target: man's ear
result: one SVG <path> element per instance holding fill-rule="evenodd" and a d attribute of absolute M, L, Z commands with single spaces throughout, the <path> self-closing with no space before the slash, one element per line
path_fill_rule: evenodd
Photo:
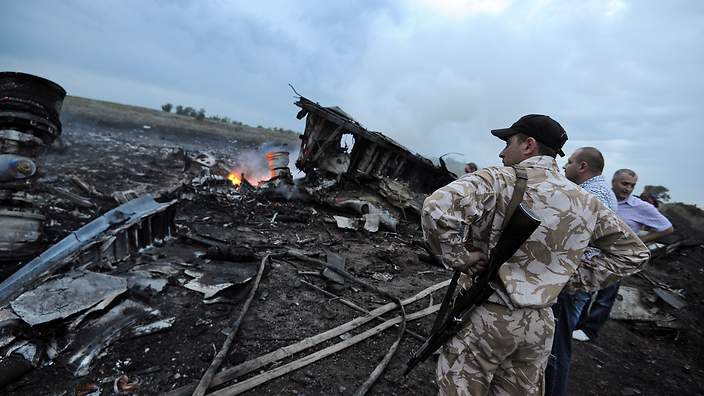
<path fill-rule="evenodd" d="M 577 168 L 581 171 L 587 170 L 589 165 L 584 161 L 581 161 L 579 164 L 579 168 Z"/>
<path fill-rule="evenodd" d="M 524 151 L 527 154 L 533 154 L 538 152 L 538 144 L 536 139 L 532 137 L 527 137 L 525 141 L 526 147 Z"/>

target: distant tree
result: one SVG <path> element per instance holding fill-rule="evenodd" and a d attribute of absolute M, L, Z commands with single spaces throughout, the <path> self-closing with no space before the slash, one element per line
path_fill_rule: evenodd
<path fill-rule="evenodd" d="M 647 195 L 653 196 L 656 200 L 664 202 L 668 202 L 671 198 L 669 194 L 669 189 L 663 186 L 656 186 L 646 185 L 641 196 L 649 196 Z"/>
<path fill-rule="evenodd" d="M 227 117 L 216 115 L 210 115 L 212 116 L 208 116 L 207 119 L 224 123 L 230 123 L 230 119 Z"/>
<path fill-rule="evenodd" d="M 184 108 L 182 105 L 177 105 L 175 110 L 176 114 L 183 115 L 185 115 Z"/>
<path fill-rule="evenodd" d="M 205 117 L 205 109 L 202 108 L 196 113 L 195 118 L 200 121 L 204 119 Z"/>
<path fill-rule="evenodd" d="M 183 114 L 188 116 L 195 117 L 196 113 L 195 109 L 189 106 L 183 109 Z"/>
<path fill-rule="evenodd" d="M 170 113 L 173 107 L 174 106 L 170 103 L 167 103 L 163 105 L 162 104 L 161 109 L 165 112 Z"/>

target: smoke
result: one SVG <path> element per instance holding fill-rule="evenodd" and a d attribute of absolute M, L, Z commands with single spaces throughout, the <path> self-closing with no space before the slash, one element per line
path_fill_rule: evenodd
<path fill-rule="evenodd" d="M 271 174 L 266 157 L 266 153 L 271 152 L 289 152 L 289 161 L 288 166 L 291 172 L 294 177 L 301 177 L 306 175 L 295 167 L 295 163 L 298 158 L 300 151 L 300 147 L 295 147 L 292 151 L 291 146 L 271 143 L 265 143 L 256 149 L 245 149 L 239 151 L 234 159 L 234 164 L 230 171 L 243 175 L 251 184 L 256 185 L 261 181 L 270 180 Z"/>
<path fill-rule="evenodd" d="M 251 150 L 243 150 L 238 152 L 237 156 L 234 160 L 234 166 L 229 171 L 240 174 L 252 184 L 257 185 L 259 181 L 270 179 L 270 174 L 264 153 L 257 150 Z"/>

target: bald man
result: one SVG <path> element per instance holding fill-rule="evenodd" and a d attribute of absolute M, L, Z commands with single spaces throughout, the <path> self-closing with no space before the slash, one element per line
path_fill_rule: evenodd
<path fill-rule="evenodd" d="M 576 327 L 583 309 L 590 298 L 590 294 L 583 292 L 577 292 L 573 294 L 563 291 L 558 297 L 557 301 L 552 307 L 555 318 L 555 332 L 553 340 L 551 355 L 546 368 L 546 381 L 545 394 L 549 396 L 566 395 L 572 348 L 571 342 L 572 334 Z M 607 207 L 613 211 L 617 209 L 617 199 L 610 185 L 602 175 L 605 161 L 601 152 L 593 147 L 583 147 L 575 151 L 568 159 L 567 163 L 563 168 L 565 175 L 568 179 L 596 197 Z M 583 258 L 588 260 L 601 254 L 600 250 L 593 248 L 586 248 Z"/>

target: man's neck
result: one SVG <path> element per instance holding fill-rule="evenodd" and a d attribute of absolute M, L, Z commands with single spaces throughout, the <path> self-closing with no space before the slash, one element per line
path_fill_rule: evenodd
<path fill-rule="evenodd" d="M 631 198 L 632 194 L 628 196 L 623 199 L 619 199 L 617 196 L 617 201 L 618 203 L 622 203 L 627 201 Z"/>
<path fill-rule="evenodd" d="M 593 177 L 601 175 L 601 173 L 595 173 L 589 172 L 591 173 L 585 173 L 582 178 L 582 180 L 577 184 L 581 184 L 588 180 L 593 178 Z"/>

